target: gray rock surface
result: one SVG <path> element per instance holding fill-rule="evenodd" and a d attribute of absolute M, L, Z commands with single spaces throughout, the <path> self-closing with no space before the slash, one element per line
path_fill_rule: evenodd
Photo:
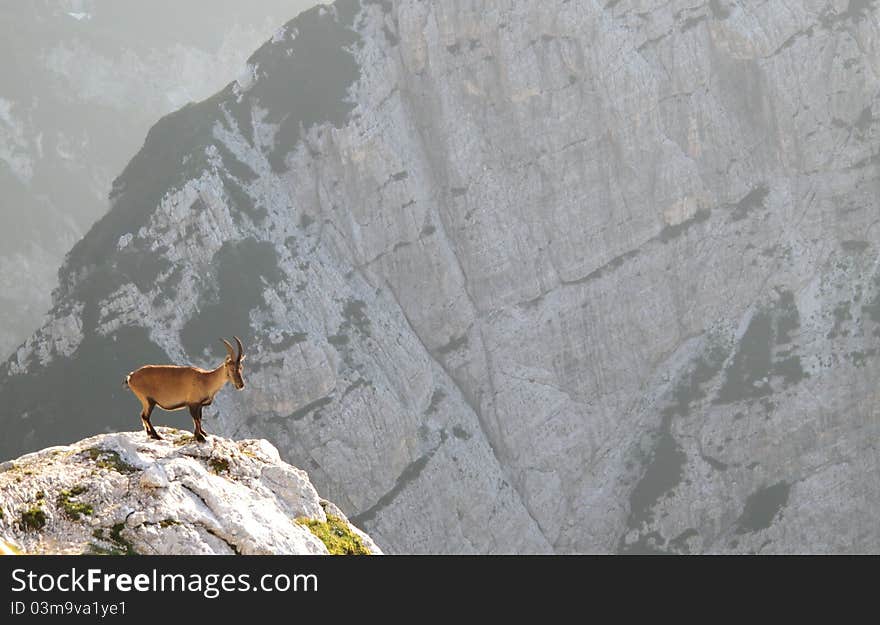
<path fill-rule="evenodd" d="M 328 554 L 327 547 L 302 522 L 306 520 L 326 521 L 328 513 L 348 521 L 335 505 L 320 499 L 306 472 L 282 462 L 276 449 L 265 440 L 232 441 L 211 435 L 206 443 L 195 443 L 190 433 L 160 427 L 165 440 L 153 441 L 140 431 L 95 436 L 67 446 L 49 448 L 0 464 L 0 542 L 29 554 L 56 554 L 103 553 L 152 555 L 211 554 Z M 371 554 L 383 553 L 368 535 L 351 526 Z"/>
<path fill-rule="evenodd" d="M 51 306 L 51 295 L 64 254 L 109 209 L 108 196 L 113 179 L 142 144 L 145 133 L 162 115 L 210 95 L 243 70 L 246 57 L 259 45 L 269 39 L 280 24 L 316 2 L 311 0 L 256 0 L 245 5 L 233 0 L 192 0 L 184 3 L 161 0 L 145 3 L 134 0 L 11 0 L 0 7 L 0 209 L 4 227 L 0 231 L 0 357 L 5 358 L 41 325 L 41 318 Z"/>
<path fill-rule="evenodd" d="M 302 15 L 250 58 L 248 71 L 215 97 L 164 118 L 114 185 L 113 208 L 70 253 L 48 322 L 6 364 L 0 384 L 6 430 L 22 434 L 1 442 L 5 454 L 137 421 L 137 406 L 117 385 L 122 374 L 144 362 L 216 363 L 223 351 L 217 337 L 240 333 L 249 351 L 246 392 L 218 395 L 212 429 L 230 436 L 266 436 L 389 550 L 396 552 L 880 552 L 876 383 L 880 369 L 880 270 L 878 266 L 878 6 L 873 2 L 610 1 L 340 2 Z"/>

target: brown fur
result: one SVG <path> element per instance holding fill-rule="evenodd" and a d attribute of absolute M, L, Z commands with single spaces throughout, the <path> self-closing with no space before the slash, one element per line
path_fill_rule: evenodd
<path fill-rule="evenodd" d="M 227 382 L 231 382 L 239 390 L 244 388 L 241 362 L 244 356 L 240 340 L 236 338 L 239 348 L 239 355 L 235 356 L 231 346 L 225 341 L 229 355 L 215 370 L 207 370 L 196 367 L 169 365 L 146 365 L 129 374 L 125 380 L 126 384 L 142 404 L 141 418 L 145 431 L 151 438 L 162 439 L 150 422 L 151 411 L 156 405 L 165 410 L 171 411 L 188 408 L 194 423 L 194 435 L 197 440 L 204 441 L 206 433 L 201 425 L 202 408 L 212 403 L 215 395 Z"/>

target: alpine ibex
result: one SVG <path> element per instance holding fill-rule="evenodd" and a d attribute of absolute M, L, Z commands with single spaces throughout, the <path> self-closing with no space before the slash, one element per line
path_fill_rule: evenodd
<path fill-rule="evenodd" d="M 197 367 L 168 365 L 147 365 L 132 372 L 125 378 L 124 385 L 130 389 L 142 404 L 141 418 L 145 430 L 149 437 L 159 440 L 162 438 L 151 424 L 150 417 L 153 409 L 156 405 L 165 410 L 171 411 L 188 408 L 194 423 L 194 436 L 197 441 L 204 442 L 206 433 L 201 425 L 202 408 L 212 404 L 215 395 L 229 380 L 238 391 L 244 388 L 242 376 L 243 347 L 239 337 L 234 337 L 238 347 L 237 357 L 232 346 L 227 340 L 221 338 L 228 352 L 223 363 L 213 370 L 205 370 Z"/>

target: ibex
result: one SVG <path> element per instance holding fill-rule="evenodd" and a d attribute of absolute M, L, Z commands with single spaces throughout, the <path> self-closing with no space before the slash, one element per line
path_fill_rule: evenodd
<path fill-rule="evenodd" d="M 237 357 L 232 346 L 227 340 L 222 339 L 228 353 L 223 363 L 213 370 L 205 370 L 197 367 L 168 365 L 146 365 L 132 372 L 125 378 L 124 385 L 130 389 L 142 404 L 141 417 L 144 429 L 149 437 L 158 440 L 162 438 L 151 424 L 150 418 L 153 408 L 157 405 L 165 410 L 171 411 L 188 408 L 194 423 L 194 436 L 197 441 L 204 442 L 206 433 L 201 424 L 203 406 L 211 405 L 215 396 L 228 380 L 236 389 L 241 390 L 245 387 L 242 375 L 243 346 L 239 338 L 234 337 L 238 347 Z"/>

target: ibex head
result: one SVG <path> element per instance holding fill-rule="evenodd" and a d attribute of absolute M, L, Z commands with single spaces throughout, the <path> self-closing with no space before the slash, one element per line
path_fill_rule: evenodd
<path fill-rule="evenodd" d="M 228 353 L 224 365 L 227 376 L 229 380 L 237 390 L 242 390 L 245 385 L 242 376 L 242 362 L 245 358 L 241 341 L 236 335 L 234 338 L 238 347 L 238 356 L 235 355 L 234 349 L 230 343 L 224 339 L 221 339 L 225 346 Z"/>

